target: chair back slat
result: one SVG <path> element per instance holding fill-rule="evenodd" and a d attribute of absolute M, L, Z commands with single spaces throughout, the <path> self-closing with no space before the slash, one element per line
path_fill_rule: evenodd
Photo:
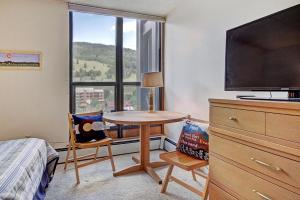
<path fill-rule="evenodd" d="M 76 115 L 85 116 L 91 116 L 96 115 L 103 114 L 103 111 L 101 110 L 96 112 L 81 113 L 76 113 Z"/>
<path fill-rule="evenodd" d="M 69 139 L 71 143 L 71 144 L 75 144 L 76 142 L 75 131 L 74 127 L 73 118 L 71 113 L 68 113 L 68 117 L 69 131 Z"/>
<path fill-rule="evenodd" d="M 195 118 L 192 118 L 191 115 L 188 115 L 187 118 L 188 120 L 201 123 L 205 124 L 209 124 L 209 121 L 204 120 Z"/>

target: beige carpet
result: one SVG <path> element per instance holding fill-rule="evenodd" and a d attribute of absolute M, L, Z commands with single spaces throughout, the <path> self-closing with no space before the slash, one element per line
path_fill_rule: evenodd
<path fill-rule="evenodd" d="M 75 172 L 72 164 L 69 165 L 67 171 L 63 171 L 63 165 L 58 165 L 54 178 L 47 191 L 46 200 L 101 200 L 148 200 L 182 200 L 186 199 L 191 200 L 199 200 L 199 197 L 186 189 L 173 182 L 170 182 L 166 193 L 161 195 L 160 191 L 161 185 L 159 185 L 155 182 L 147 175 L 143 173 L 138 173 L 130 174 L 125 176 L 113 177 L 109 160 L 103 162 L 88 166 L 80 169 L 80 173 L 81 183 L 78 185 L 75 184 Z M 176 168 L 172 174 L 190 183 L 199 188 L 203 188 L 203 179 L 200 177 L 198 178 L 199 182 L 193 181 L 191 173 Z M 117 171 L 118 170 L 134 164 L 131 159 L 132 155 L 138 155 L 136 154 L 127 154 L 129 155 L 116 156 L 114 157 Z M 163 151 L 151 151 L 151 160 L 158 160 L 159 153 Z M 165 175 L 167 167 L 156 169 L 156 172 L 163 178 Z"/>

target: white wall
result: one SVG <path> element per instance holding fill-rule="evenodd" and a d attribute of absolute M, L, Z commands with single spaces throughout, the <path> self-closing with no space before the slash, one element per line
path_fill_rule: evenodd
<path fill-rule="evenodd" d="M 197 118 L 208 119 L 209 112 L 208 105 L 208 98 L 234 98 L 237 92 L 224 92 L 225 51 L 225 32 L 227 30 L 262 17 L 294 5 L 300 3 L 300 0 L 228 0 L 224 1 L 216 0 L 206 1 L 192 0 L 180 1 L 174 10 L 167 16 L 166 31 L 166 42 L 165 53 L 166 59 L 165 73 L 166 110 L 188 113 Z M 168 126 L 166 130 L 170 138 L 177 141 L 180 130 L 179 126 Z M 245 94 L 251 94 L 250 92 Z"/>
<path fill-rule="evenodd" d="M 68 80 L 69 59 L 68 44 L 68 11 L 67 6 L 62 0 L 0 0 L 0 49 L 17 50 L 34 50 L 43 52 L 43 69 L 39 71 L 0 71 L 0 140 L 18 138 L 29 136 L 43 138 L 53 143 L 60 142 L 66 142 L 68 138 L 66 116 L 69 107 Z M 299 0 L 256 0 L 248 1 L 244 0 L 210 1 L 189 0 L 179 2 L 176 9 L 167 17 L 166 34 L 166 109 L 191 114 L 195 117 L 208 119 L 208 98 L 214 97 L 221 98 L 235 97 L 236 93 L 224 92 L 224 74 L 225 34 L 226 30 L 288 7 L 300 2 Z M 179 133 L 177 128 L 168 127 L 169 136 L 176 141 Z"/>
<path fill-rule="evenodd" d="M 68 98 L 68 78 L 69 60 L 68 43 L 68 10 L 65 2 L 58 0 L 0 0 L 0 49 L 11 50 L 28 50 L 41 51 L 43 54 L 43 67 L 41 71 L 10 71 L 0 70 L 0 140 L 18 138 L 26 136 L 36 137 L 46 139 L 51 142 L 62 142 L 67 141 L 68 137 L 66 115 L 69 107 Z"/>

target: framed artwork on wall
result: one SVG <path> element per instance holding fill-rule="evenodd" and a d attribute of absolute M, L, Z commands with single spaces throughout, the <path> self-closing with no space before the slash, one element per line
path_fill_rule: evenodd
<path fill-rule="evenodd" d="M 3 69 L 14 69 L 18 70 L 19 69 L 23 69 L 40 70 L 41 68 L 41 60 L 42 56 L 41 52 L 33 51 L 4 50 L 0 50 L 0 70 Z"/>

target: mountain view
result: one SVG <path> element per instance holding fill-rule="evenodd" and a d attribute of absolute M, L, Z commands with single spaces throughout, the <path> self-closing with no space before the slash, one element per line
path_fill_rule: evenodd
<path fill-rule="evenodd" d="M 116 82 L 116 53 L 115 46 L 101 44 L 82 42 L 73 42 L 73 82 Z M 114 105 L 115 91 L 114 86 L 95 86 L 91 87 L 76 87 L 76 112 L 89 112 L 97 110 L 111 111 L 115 109 Z M 138 81 L 139 74 L 137 70 L 137 58 L 136 51 L 128 48 L 123 48 L 123 81 Z M 124 86 L 124 110 L 137 110 L 137 86 Z"/>
<path fill-rule="evenodd" d="M 115 60 L 116 49 L 115 51 L 115 46 L 109 45 L 91 43 L 83 42 L 73 42 L 73 73 L 74 81 L 100 81 L 98 82 L 107 81 L 115 81 L 116 65 Z M 136 81 L 138 73 L 137 72 L 137 66 L 136 51 L 128 48 L 123 48 L 123 54 L 124 80 L 129 81 Z"/>

